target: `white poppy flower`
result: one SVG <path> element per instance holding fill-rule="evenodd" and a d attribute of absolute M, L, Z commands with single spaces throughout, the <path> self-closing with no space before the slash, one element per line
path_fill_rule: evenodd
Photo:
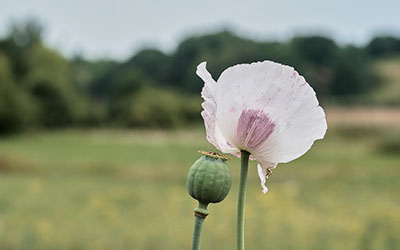
<path fill-rule="evenodd" d="M 201 93 L 204 100 L 202 104 L 203 110 L 201 114 L 204 119 L 208 141 L 224 153 L 229 153 L 239 157 L 241 149 L 247 151 L 251 154 L 251 159 L 258 161 L 258 170 L 264 194 L 268 190 L 265 185 L 267 173 L 279 163 L 286 163 L 300 157 L 308 151 L 315 140 L 323 138 L 327 129 L 327 125 L 324 110 L 320 107 L 313 88 L 292 67 L 269 61 L 265 61 L 248 64 L 240 64 L 227 68 L 215 82 L 206 68 L 206 62 L 199 63 L 196 73 L 205 82 Z"/>

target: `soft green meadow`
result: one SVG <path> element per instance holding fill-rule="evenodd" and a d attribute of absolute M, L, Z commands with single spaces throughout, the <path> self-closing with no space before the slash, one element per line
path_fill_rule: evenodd
<path fill-rule="evenodd" d="M 199 156 L 197 149 L 214 150 L 207 142 L 202 128 L 178 131 L 71 130 L 48 132 L 39 132 L 0 138 L 0 249 L 8 250 L 87 249 L 95 250 L 112 249 L 158 250 L 163 249 L 190 249 L 195 201 L 186 193 L 185 180 L 189 167 Z M 397 136 L 400 142 L 400 131 L 394 126 L 378 126 L 333 125 L 328 131 L 326 139 L 317 142 L 305 156 L 288 164 L 279 164 L 268 183 L 269 191 L 265 196 L 261 191 L 254 162 L 250 167 L 246 214 L 246 249 L 283 249 L 365 250 L 369 249 L 390 250 L 400 249 L 400 152 L 387 149 Z M 206 219 L 202 241 L 202 249 L 235 249 L 235 230 L 236 200 L 239 169 L 239 161 L 233 158 L 228 164 L 233 175 L 233 187 L 227 198 L 221 204 L 209 206 L 211 215 Z M 391 138 L 388 145 L 385 138 Z"/>

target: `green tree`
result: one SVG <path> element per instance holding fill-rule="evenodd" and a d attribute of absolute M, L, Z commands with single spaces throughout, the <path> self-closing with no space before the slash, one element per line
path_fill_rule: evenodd
<path fill-rule="evenodd" d="M 0 133 L 7 133 L 16 131 L 22 129 L 28 122 L 32 120 L 33 113 L 35 107 L 30 104 L 31 99 L 28 93 L 24 92 L 24 91 L 21 87 L 17 85 L 13 77 L 10 63 L 7 56 L 3 53 L 0 53 Z"/>
<path fill-rule="evenodd" d="M 57 126 L 66 125 L 79 120 L 88 112 L 86 103 L 77 89 L 73 84 L 71 71 L 69 62 L 58 53 L 44 45 L 41 37 L 42 33 L 42 29 L 40 23 L 34 19 L 21 22 L 14 22 L 5 38 L 0 41 L 0 49 L 9 59 L 9 70 L 17 86 L 28 96 L 29 106 L 36 106 L 36 112 L 33 117 L 32 125 L 39 126 Z"/>
<path fill-rule="evenodd" d="M 330 85 L 330 91 L 331 95 L 336 96 L 340 96 L 359 95 L 364 93 L 378 86 L 378 82 L 377 78 L 371 70 L 370 71 L 371 67 L 365 50 L 357 48 L 353 46 L 349 46 L 342 49 L 337 60 L 334 75 L 334 84 Z"/>
<path fill-rule="evenodd" d="M 372 39 L 366 48 L 367 51 L 370 55 L 375 56 L 392 55 L 390 54 L 400 53 L 400 38 L 398 38 L 391 36 L 380 36 Z"/>
<path fill-rule="evenodd" d="M 81 105 L 81 101 L 77 92 L 72 85 L 70 70 L 68 62 L 56 52 L 43 46 L 42 44 L 37 44 L 29 48 L 26 54 L 26 60 L 29 69 L 24 78 L 22 83 L 31 93 L 39 107 L 38 122 L 46 126 L 58 126 L 70 124 L 76 120 L 79 115 Z"/>

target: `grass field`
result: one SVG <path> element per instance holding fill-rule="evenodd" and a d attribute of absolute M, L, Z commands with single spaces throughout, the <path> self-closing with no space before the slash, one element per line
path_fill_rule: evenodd
<path fill-rule="evenodd" d="M 196 204 L 186 192 L 185 180 L 189 167 L 199 156 L 197 149 L 213 150 L 207 142 L 202 128 L 179 131 L 148 131 L 72 130 L 32 133 L 0 138 L 0 250 L 91 249 L 95 250 L 114 249 L 156 250 L 161 249 L 190 249 L 193 220 L 193 210 Z M 246 214 L 246 249 L 282 249 L 393 250 L 400 249 L 400 155 L 398 150 L 400 137 L 400 124 L 395 116 L 384 115 L 389 121 L 379 122 L 379 115 L 355 115 L 363 113 L 343 110 L 328 112 L 329 130 L 325 140 L 316 142 L 314 146 L 305 156 L 288 164 L 281 164 L 274 172 L 268 186 L 270 190 L 266 195 L 262 194 L 254 163 L 250 169 Z M 234 179 L 232 190 L 223 203 L 210 206 L 210 214 L 205 224 L 201 249 L 235 249 L 235 221 L 239 163 L 236 158 L 228 162 Z M 351 123 L 345 121 L 346 115 L 352 117 Z M 400 112 L 392 109 L 395 115 Z"/>

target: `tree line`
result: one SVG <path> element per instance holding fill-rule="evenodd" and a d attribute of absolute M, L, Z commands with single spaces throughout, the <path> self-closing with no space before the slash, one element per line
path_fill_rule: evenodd
<path fill-rule="evenodd" d="M 256 41 L 244 38 L 228 31 L 189 37 L 181 42 L 173 52 L 168 54 L 156 49 L 143 49 L 124 62 L 108 60 L 88 60 L 80 56 L 66 58 L 43 42 L 41 25 L 35 21 L 28 22 L 14 23 L 4 37 L 0 38 L 0 133 L 7 133 L 32 128 L 55 128 L 69 126 L 86 126 L 153 127 L 169 128 L 200 122 L 201 100 L 199 93 L 204 83 L 195 75 L 196 66 L 201 62 L 207 60 L 209 69 L 213 76 L 218 76 L 225 68 L 235 64 L 264 60 L 268 59 L 295 67 L 315 89 L 322 102 L 341 100 L 351 101 L 353 97 L 371 91 L 380 83 L 371 66 L 374 58 L 400 53 L 400 38 L 388 36 L 375 37 L 365 46 L 339 45 L 331 38 L 319 35 L 311 36 L 298 36 L 286 42 L 266 41 Z"/>

